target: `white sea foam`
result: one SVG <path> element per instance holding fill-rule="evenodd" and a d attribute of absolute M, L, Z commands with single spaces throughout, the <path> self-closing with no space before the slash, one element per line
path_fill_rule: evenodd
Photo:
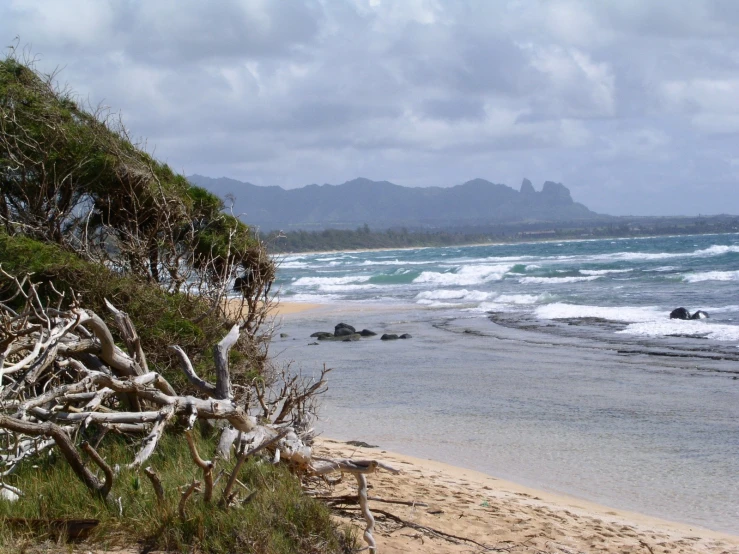
<path fill-rule="evenodd" d="M 372 277 L 368 276 L 346 276 L 342 277 L 301 277 L 291 283 L 291 286 L 305 287 L 314 286 L 322 286 L 341 285 L 361 283 L 367 282 Z"/>
<path fill-rule="evenodd" d="M 418 301 L 417 303 L 424 306 L 432 308 L 447 308 L 458 307 L 459 304 L 447 302 L 439 301 L 433 301 L 429 300 L 427 301 Z"/>
<path fill-rule="evenodd" d="M 365 260 L 359 265 L 366 266 L 383 265 L 394 266 L 399 265 L 403 266 L 408 265 L 427 265 L 431 262 L 427 261 L 411 261 L 395 259 L 393 260 Z"/>
<path fill-rule="evenodd" d="M 700 308 L 704 311 L 708 312 L 710 314 L 714 314 L 731 312 L 735 312 L 739 311 L 739 305 L 726 305 L 728 306 L 716 307 L 709 307 L 711 306 Z"/>
<path fill-rule="evenodd" d="M 455 272 L 449 272 L 443 273 L 427 271 L 422 272 L 413 282 L 416 284 L 428 284 L 446 286 L 467 286 L 480 284 L 491 281 L 501 280 L 504 276 L 513 266 L 512 265 L 481 265 L 463 266 Z"/>
<path fill-rule="evenodd" d="M 481 291 L 462 289 L 457 290 L 437 289 L 438 290 L 423 291 L 417 294 L 415 298 L 417 303 L 424 305 L 434 305 L 441 301 L 457 300 L 461 302 L 481 302 L 489 298 L 492 294 Z"/>
<path fill-rule="evenodd" d="M 592 256 L 592 260 L 626 261 L 637 260 L 645 261 L 689 257 L 710 257 L 723 255 L 729 253 L 739 253 L 739 245 L 713 245 L 707 248 L 688 252 L 673 252 L 657 253 L 635 252 L 619 252 Z"/>
<path fill-rule="evenodd" d="M 468 310 L 474 312 L 517 312 L 527 308 L 530 310 L 532 306 L 552 300 L 553 296 L 547 293 L 537 295 L 525 294 L 503 294 L 496 297 L 492 301 L 482 302 L 477 306 Z"/>
<path fill-rule="evenodd" d="M 495 300 L 496 303 L 502 303 L 518 305 L 530 305 L 542 302 L 551 298 L 551 295 L 545 293 L 545 294 L 536 295 L 524 294 L 505 294 L 498 296 Z"/>
<path fill-rule="evenodd" d="M 519 282 L 523 284 L 560 284 L 592 281 L 600 278 L 599 274 L 594 276 L 585 276 L 581 277 L 577 276 L 563 277 L 523 277 L 519 279 Z"/>
<path fill-rule="evenodd" d="M 739 245 L 714 245 L 710 247 L 702 250 L 697 251 L 693 254 L 703 256 L 709 256 L 722 255 L 728 253 L 739 253 Z"/>
<path fill-rule="evenodd" d="M 279 264 L 279 269 L 297 269 L 308 268 L 310 267 L 308 263 L 299 261 L 284 261 Z"/>
<path fill-rule="evenodd" d="M 739 326 L 711 323 L 706 320 L 659 320 L 661 321 L 642 322 L 630 324 L 627 328 L 617 332 L 620 333 L 640 336 L 653 337 L 672 335 L 687 335 L 706 338 L 721 341 L 739 341 Z"/>
<path fill-rule="evenodd" d="M 581 274 L 589 276 L 598 276 L 610 274 L 615 274 L 628 273 L 633 271 L 633 269 L 607 269 L 603 270 L 578 270 Z"/>
<path fill-rule="evenodd" d="M 690 283 L 706 281 L 739 281 L 739 271 L 710 271 L 708 272 L 704 272 L 692 273 L 683 275 L 683 280 Z"/>
<path fill-rule="evenodd" d="M 319 294 L 299 293 L 301 294 L 285 295 L 281 295 L 280 300 L 286 302 L 323 303 L 330 302 L 343 298 L 339 295 L 333 294 Z"/>
<path fill-rule="evenodd" d="M 366 291 L 368 290 L 380 288 L 380 286 L 375 284 L 323 284 L 319 286 L 319 290 L 324 291 L 329 293 Z"/>
<path fill-rule="evenodd" d="M 628 306 L 618 307 L 611 307 L 580 305 L 561 303 L 553 303 L 537 307 L 535 311 L 536 316 L 541 319 L 597 318 L 614 321 L 637 322 L 652 322 L 661 318 L 665 319 L 666 315 L 664 311 L 652 306 L 644 307 L 632 307 Z"/>

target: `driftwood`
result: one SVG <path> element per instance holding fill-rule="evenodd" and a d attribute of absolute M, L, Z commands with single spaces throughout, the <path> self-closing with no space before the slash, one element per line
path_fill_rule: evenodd
<path fill-rule="evenodd" d="M 366 475 L 375 472 L 380 468 L 397 474 L 399 471 L 386 464 L 376 460 L 330 459 L 316 458 L 311 466 L 311 473 L 315 475 L 323 475 L 335 471 L 353 474 L 357 480 L 358 488 L 358 503 L 367 525 L 363 534 L 364 539 L 371 551 L 376 552 L 376 542 L 373 535 L 375 521 L 368 504 L 367 486 Z"/>
<path fill-rule="evenodd" d="M 327 496 L 317 495 L 313 495 L 314 498 L 321 500 L 330 504 L 354 504 L 358 503 L 358 499 L 356 495 Z M 429 507 L 427 503 L 415 501 L 390 499 L 374 496 L 367 496 L 367 500 L 376 502 L 415 507 Z"/>
<path fill-rule="evenodd" d="M 200 396 L 180 395 L 162 375 L 150 370 L 133 322 L 124 311 L 105 301 L 126 351 L 117 346 L 110 327 L 101 316 L 74 303 L 68 310 L 62 310 L 61 294 L 54 305 L 42 301 L 35 286 L 28 278 L 18 279 L 0 270 L 5 281 L 16 285 L 10 300 L 24 298 L 25 306 L 16 312 L 9 301 L 0 299 L 0 478 L 13 472 L 21 462 L 56 447 L 91 493 L 107 499 L 117 475 L 96 449 L 103 437 L 110 431 L 138 436 L 142 440 L 128 467 L 138 471 L 152 455 L 169 425 L 176 420 L 183 424 L 193 463 L 202 471 L 203 502 L 211 502 L 217 480 L 212 476 L 218 459 L 228 460 L 233 449 L 237 459 L 227 478 L 218 505 L 225 509 L 250 502 L 255 490 L 235 504 L 239 470 L 249 457 L 262 452 L 274 463 L 289 464 L 300 476 L 321 475 L 338 472 L 354 474 L 359 487 L 358 501 L 367 524 L 363 538 L 375 552 L 374 519 L 368 505 L 366 475 L 381 469 L 396 472 L 393 468 L 375 460 L 324 459 L 312 456 L 310 419 L 315 415 L 315 398 L 324 391 L 328 369 L 324 368 L 314 381 L 282 370 L 273 381 L 277 386 L 258 380 L 236 401 L 229 369 L 228 352 L 239 339 L 243 326 L 234 325 L 213 349 L 216 383 L 210 383 L 196 374 L 187 353 L 177 345 L 171 346 L 188 381 L 196 388 Z M 221 433 L 215 460 L 204 460 L 197 449 L 191 431 L 198 420 L 215 422 Z M 201 481 L 195 480 L 183 489 L 178 506 L 179 516 L 186 520 L 186 504 L 200 489 Z M 165 491 L 153 467 L 143 469 L 160 504 L 165 502 Z M 102 480 L 85 465 L 81 451 L 101 470 Z M 21 496 L 23 491 L 0 482 L 0 488 L 8 495 Z M 92 426 L 98 438 L 90 443 L 83 440 Z"/>

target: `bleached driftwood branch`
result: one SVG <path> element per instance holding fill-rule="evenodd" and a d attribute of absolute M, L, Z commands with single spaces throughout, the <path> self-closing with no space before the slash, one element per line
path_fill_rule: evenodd
<path fill-rule="evenodd" d="M 331 459 L 315 458 L 310 467 L 311 474 L 322 475 L 336 471 L 353 474 L 357 480 L 358 490 L 358 502 L 363 516 L 367 524 L 363 536 L 371 552 L 376 552 L 376 542 L 373 535 L 375 521 L 368 504 L 367 484 L 366 475 L 382 469 L 398 474 L 398 470 L 377 460 Z"/>
<path fill-rule="evenodd" d="M 0 274 L 16 285 L 12 298 L 24 298 L 25 306 L 19 310 L 0 299 L 0 465 L 0 477 L 12 472 L 22 461 L 56 446 L 79 478 L 93 494 L 108 497 L 116 474 L 95 448 L 106 431 L 136 434 L 144 438 L 129 467 L 137 470 L 151 457 L 170 422 L 180 420 L 187 430 L 185 434 L 194 464 L 203 471 L 203 501 L 210 502 L 214 493 L 213 470 L 216 462 L 201 458 L 190 431 L 199 420 L 219 421 L 222 428 L 217 456 L 227 460 L 235 443 L 238 458 L 223 488 L 220 504 L 227 507 L 233 503 L 239 471 L 248 457 L 264 451 L 274 463 L 287 463 L 302 475 L 323 475 L 336 471 L 353 474 L 358 481 L 358 501 L 367 524 L 363 537 L 374 551 L 374 519 L 368 505 L 366 475 L 380 469 L 397 471 L 377 460 L 335 460 L 313 457 L 309 441 L 312 431 L 306 423 L 315 412 L 315 398 L 324 391 L 328 369 L 324 368 L 314 381 L 282 370 L 273 377 L 274 388 L 259 379 L 242 397 L 243 405 L 235 399 L 228 361 L 229 350 L 239 341 L 241 330 L 235 324 L 213 350 L 215 384 L 197 376 L 185 351 L 178 346 L 171 346 L 188 381 L 195 386 L 200 396 L 178 394 L 164 376 L 150 370 L 137 331 L 126 313 L 106 301 L 127 351 L 118 348 L 110 328 L 98 314 L 74 304 L 67 311 L 60 309 L 61 301 L 51 307 L 43 305 L 35 286 L 27 278 L 17 279 L 0 270 Z M 186 503 L 200 488 L 200 481 L 193 481 L 182 493 L 178 507 L 181 518 L 186 518 Z M 152 483 L 158 502 L 165 502 L 164 489 L 154 470 L 148 466 L 144 471 Z M 99 427 L 96 446 L 82 440 L 89 426 Z M 101 480 L 82 461 L 81 449 L 103 473 Z M 251 400 L 255 400 L 256 415 L 250 415 Z M 15 488 L 12 494 L 23 494 Z"/>

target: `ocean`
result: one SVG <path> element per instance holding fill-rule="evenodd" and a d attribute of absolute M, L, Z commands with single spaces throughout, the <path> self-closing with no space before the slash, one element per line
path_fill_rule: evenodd
<path fill-rule="evenodd" d="M 545 490 L 564 493 L 611 506 L 739 534 L 739 234 L 555 242 L 293 255 L 281 258 L 277 284 L 283 301 L 317 302 L 323 307 L 285 318 L 272 348 L 280 362 L 291 362 L 308 376 L 324 364 L 332 368 L 317 427 L 329 437 L 366 441 L 402 453 L 444 461 Z M 351 343 L 314 341 L 310 333 L 331 330 L 340 321 L 381 333 L 409 333 L 412 339 L 381 342 L 378 336 Z M 709 312 L 708 320 L 670 320 L 669 313 L 678 307 Z"/>

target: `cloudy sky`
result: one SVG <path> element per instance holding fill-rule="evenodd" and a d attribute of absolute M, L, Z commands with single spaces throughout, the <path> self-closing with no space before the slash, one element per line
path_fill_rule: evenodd
<path fill-rule="evenodd" d="M 92 104 L 102 103 L 121 113 L 131 133 L 147 141 L 148 149 L 180 171 L 291 188 L 311 183 L 340 183 L 359 176 L 410 186 L 450 186 L 477 177 L 517 187 L 526 176 L 539 188 L 546 179 L 565 183 L 578 201 L 601 213 L 645 215 L 739 213 L 739 0 L 305 0 L 252 0 L 209 2 L 197 0 L 5 0 L 0 3 L 0 38 L 4 47 L 15 42 L 38 58 L 37 67 L 45 71 L 61 68 L 60 79 Z"/>

